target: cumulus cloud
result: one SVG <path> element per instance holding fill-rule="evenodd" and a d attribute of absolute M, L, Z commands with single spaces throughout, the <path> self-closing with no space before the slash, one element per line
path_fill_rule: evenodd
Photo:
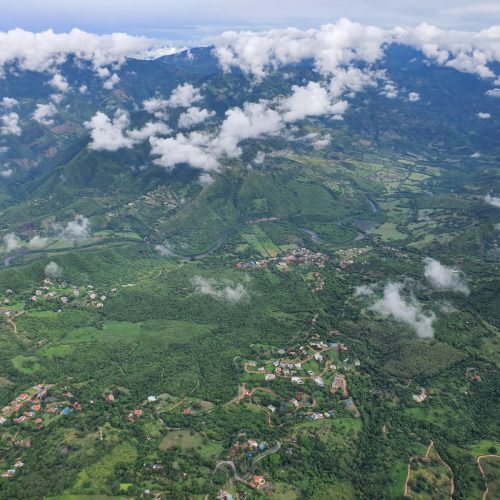
<path fill-rule="evenodd" d="M 73 55 L 77 61 L 90 63 L 95 70 L 111 64 L 118 65 L 123 64 L 127 57 L 150 59 L 177 52 L 175 48 L 166 47 L 164 41 L 148 39 L 144 37 L 136 37 L 121 33 L 115 33 L 107 35 L 98 35 L 85 32 L 79 29 L 74 29 L 67 33 L 56 33 L 52 30 L 34 33 L 17 28 L 6 32 L 0 32 L 0 74 L 7 63 L 16 63 L 19 69 L 40 72 L 52 70 L 60 66 L 67 60 L 68 56 Z"/>
<path fill-rule="evenodd" d="M 492 114 L 484 112 L 480 112 L 476 114 L 479 119 L 490 119 Z"/>
<path fill-rule="evenodd" d="M 232 303 L 239 303 L 247 297 L 247 292 L 245 288 L 242 284 L 234 284 L 225 282 L 221 284 L 212 279 L 207 279 L 200 276 L 194 276 L 191 281 L 195 288 L 196 293 L 204 295 L 208 295 L 222 301 L 226 301 Z"/>
<path fill-rule="evenodd" d="M 421 304 L 412 296 L 405 298 L 402 293 L 403 287 L 403 283 L 390 283 L 385 286 L 382 298 L 374 302 L 370 309 L 376 312 L 386 318 L 391 318 L 399 322 L 405 323 L 414 329 L 419 337 L 424 338 L 428 338 L 433 337 L 434 333 L 433 324 L 436 318 L 432 311 L 428 312 L 423 311 Z"/>
<path fill-rule="evenodd" d="M 488 204 L 494 207 L 499 208 L 500 208 L 500 197 L 491 196 L 489 194 L 484 197 L 484 201 Z"/>
<path fill-rule="evenodd" d="M 207 148 L 210 138 L 204 134 L 197 133 L 193 133 L 186 135 L 180 133 L 173 137 L 163 139 L 152 137 L 149 139 L 151 146 L 151 154 L 160 157 L 154 160 L 155 163 L 164 167 L 170 169 L 179 164 L 185 163 L 190 165 L 195 168 L 208 171 L 219 169 L 219 164 L 216 158 Z"/>
<path fill-rule="evenodd" d="M 28 243 L 28 247 L 31 249 L 39 249 L 43 248 L 47 246 L 49 241 L 48 238 L 42 237 L 38 235 L 36 235 L 30 239 Z"/>
<path fill-rule="evenodd" d="M 6 109 L 10 109 L 18 105 L 19 103 L 19 101 L 17 99 L 9 97 L 3 97 L 3 98 L 0 102 L 0 106 L 1 106 Z"/>
<path fill-rule="evenodd" d="M 13 173 L 14 172 L 12 168 L 7 168 L 9 169 L 1 170 L 0 173 L 0 177 L 7 178 L 11 177 L 11 176 Z"/>
<path fill-rule="evenodd" d="M 153 97 L 143 101 L 143 106 L 145 110 L 159 118 L 166 118 L 166 110 L 169 108 L 190 108 L 193 104 L 202 100 L 200 89 L 188 83 L 183 83 L 185 84 L 178 85 L 172 92 L 169 98 L 165 99 L 161 97 Z"/>
<path fill-rule="evenodd" d="M 106 80 L 103 84 L 103 88 L 108 90 L 112 90 L 116 84 L 118 84 L 120 81 L 120 77 L 115 73 L 113 73 L 111 77 Z"/>
<path fill-rule="evenodd" d="M 202 186 L 206 186 L 210 185 L 214 183 L 214 179 L 213 176 L 208 173 L 204 173 L 199 176 L 198 181 Z"/>
<path fill-rule="evenodd" d="M 47 104 L 37 104 L 34 112 L 32 115 L 33 120 L 34 120 L 40 124 L 48 126 L 53 124 L 54 120 L 51 118 L 57 113 L 57 109 L 52 102 Z"/>
<path fill-rule="evenodd" d="M 168 101 L 168 106 L 174 108 L 180 107 L 184 108 L 188 108 L 194 103 L 201 101 L 202 97 L 199 89 L 188 83 L 184 83 L 173 90 L 171 95 Z"/>
<path fill-rule="evenodd" d="M 153 136 L 160 135 L 166 135 L 171 132 L 170 128 L 164 123 L 160 122 L 147 122 L 142 128 L 138 129 L 134 129 L 126 131 L 126 135 L 134 141 L 134 143 L 142 142 L 148 139 Z"/>
<path fill-rule="evenodd" d="M 281 30 L 277 29 L 258 33 L 249 31 L 224 33 L 215 42 L 214 52 L 222 68 L 227 71 L 232 67 L 239 67 L 244 73 L 261 78 L 269 70 L 308 59 L 312 59 L 318 72 L 325 76 L 333 75 L 339 68 L 351 65 L 355 61 L 373 63 L 383 57 L 386 44 L 399 43 L 409 45 L 421 51 L 432 62 L 464 72 L 476 74 L 483 78 L 488 78 L 496 76 L 488 64 L 500 61 L 500 50 L 498 41 L 500 37 L 500 26 L 494 26 L 476 33 L 461 31 L 448 31 L 423 23 L 414 28 L 397 28 L 386 30 L 371 26 L 365 26 L 341 18 L 337 23 L 324 25 L 317 29 L 300 30 L 293 28 Z M 395 97 L 395 90 L 387 89 L 387 97 Z M 496 95 L 495 90 L 489 95 Z"/>
<path fill-rule="evenodd" d="M 469 295 L 470 291 L 469 289 L 461 277 L 458 270 L 442 265 L 440 262 L 432 258 L 428 257 L 424 259 L 425 266 L 424 275 L 433 288 L 450 290 Z"/>
<path fill-rule="evenodd" d="M 224 71 L 235 65 L 245 73 L 263 77 L 267 69 L 299 62 L 306 59 L 313 59 L 317 70 L 324 75 L 332 74 L 338 67 L 347 65 L 354 60 L 372 63 L 383 56 L 382 44 L 390 38 L 388 33 L 381 29 L 352 22 L 347 19 L 340 19 L 337 23 L 324 25 L 319 29 L 301 30 L 293 28 L 273 30 L 259 33 L 253 32 L 225 32 L 215 43 L 214 51 Z"/>
<path fill-rule="evenodd" d="M 109 118 L 105 113 L 97 112 L 89 121 L 84 122 L 84 126 L 90 131 L 92 141 L 89 146 L 95 150 L 116 151 L 123 148 L 130 149 L 136 144 L 144 141 L 155 135 L 166 135 L 170 132 L 170 128 L 165 124 L 161 122 L 148 122 L 140 129 L 128 129 L 130 122 L 129 114 L 124 109 L 117 109 L 113 118 Z"/>
<path fill-rule="evenodd" d="M 500 98 L 500 88 L 494 88 L 494 89 L 487 90 L 485 94 L 490 97 L 493 97 Z"/>
<path fill-rule="evenodd" d="M 90 237 L 90 222 L 85 216 L 81 215 L 77 215 L 74 220 L 67 223 L 61 230 L 59 236 L 63 239 L 77 243 L 84 241 Z"/>
<path fill-rule="evenodd" d="M 125 148 L 129 149 L 133 147 L 134 143 L 133 139 L 126 136 L 124 132 L 130 123 L 129 115 L 126 111 L 119 109 L 115 113 L 114 118 L 110 119 L 107 115 L 101 112 L 97 112 L 89 121 L 84 122 L 84 126 L 90 131 L 92 141 L 90 147 L 95 150 L 117 151 L 118 149 Z"/>
<path fill-rule="evenodd" d="M 163 244 L 159 244 L 154 247 L 155 249 L 161 256 L 166 257 L 174 257 L 176 256 L 175 252 L 171 249 L 171 247 L 169 243 L 165 241 Z"/>
<path fill-rule="evenodd" d="M 257 103 L 247 103 L 241 108 L 232 108 L 227 111 L 225 119 L 222 124 L 219 132 L 213 143 L 214 150 L 232 157 L 237 157 L 242 153 L 239 144 L 243 140 L 259 138 L 266 135 L 273 135 L 278 133 L 281 129 L 283 125 L 282 119 L 279 113 L 275 110 L 269 108 L 264 101 Z"/>
<path fill-rule="evenodd" d="M 87 85 L 83 84 L 79 86 L 78 91 L 82 94 L 86 94 L 88 90 L 88 89 Z"/>
<path fill-rule="evenodd" d="M 12 233 L 8 233 L 3 236 L 3 241 L 4 247 L 6 252 L 10 252 L 15 250 L 21 246 L 21 241 L 16 234 Z"/>
<path fill-rule="evenodd" d="M 330 134 L 326 134 L 325 136 L 317 139 L 312 142 L 312 144 L 315 150 L 321 150 L 325 148 L 330 144 L 332 139 Z"/>
<path fill-rule="evenodd" d="M 375 293 L 374 292 L 373 286 L 367 285 L 361 285 L 355 287 L 355 295 L 358 296 L 371 296 Z"/>
<path fill-rule="evenodd" d="M 213 111 L 211 112 L 204 108 L 191 107 L 181 114 L 179 118 L 178 123 L 179 128 L 190 128 L 203 122 L 207 119 L 215 115 Z"/>
<path fill-rule="evenodd" d="M 60 104 L 64 97 L 64 95 L 59 93 L 54 93 L 49 96 L 50 100 L 56 104 Z"/>
<path fill-rule="evenodd" d="M 319 116 L 327 114 L 342 115 L 346 110 L 349 104 L 345 101 L 340 101 L 332 104 L 332 99 L 328 92 L 320 83 L 311 81 L 307 85 L 302 87 L 295 85 L 292 88 L 292 94 L 281 103 L 281 107 L 284 113 L 282 118 L 287 122 L 291 122 L 299 120 L 312 116 Z"/>
<path fill-rule="evenodd" d="M 62 268 L 55 262 L 51 261 L 50 263 L 46 265 L 45 270 L 45 275 L 50 278 L 54 279 L 59 278 L 62 276 Z"/>
<path fill-rule="evenodd" d="M 15 135 L 19 136 L 22 132 L 21 128 L 19 125 L 19 116 L 16 112 L 11 112 L 0 116 L 0 135 Z"/>
<path fill-rule="evenodd" d="M 490 63 L 500 60 L 500 46 L 498 42 L 500 35 L 500 26 L 494 26 L 476 33 L 461 31 L 446 31 L 426 23 L 423 23 L 414 28 L 397 28 L 391 32 L 393 37 L 392 41 L 410 45 L 423 52 L 426 57 L 437 64 L 453 68 L 459 71 L 476 74 L 482 78 L 491 78 L 496 75 L 489 66 Z"/>
<path fill-rule="evenodd" d="M 68 82 L 66 78 L 62 75 L 59 73 L 55 73 L 52 78 L 48 83 L 54 88 L 60 92 L 64 93 L 68 92 L 70 87 Z"/>
<path fill-rule="evenodd" d="M 416 102 L 420 101 L 420 94 L 416 92 L 411 92 L 408 94 L 408 98 L 410 102 Z"/>

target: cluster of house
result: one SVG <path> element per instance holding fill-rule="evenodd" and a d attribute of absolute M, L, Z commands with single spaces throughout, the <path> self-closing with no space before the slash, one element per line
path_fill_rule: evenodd
<path fill-rule="evenodd" d="M 427 398 L 427 393 L 425 388 L 421 388 L 419 393 L 412 396 L 414 401 L 418 403 L 420 403 L 424 402 Z"/>
<path fill-rule="evenodd" d="M 322 277 L 320 272 L 316 271 L 316 272 L 309 273 L 307 276 L 307 281 L 308 285 L 313 293 L 316 293 L 323 290 L 325 286 L 325 282 Z"/>
<path fill-rule="evenodd" d="M 33 302 L 38 302 L 40 298 L 49 301 L 57 298 L 63 305 L 65 305 L 73 301 L 78 301 L 80 305 L 85 305 L 91 307 L 100 308 L 104 307 L 104 303 L 107 299 L 106 294 L 101 294 L 94 290 L 94 285 L 87 285 L 87 290 L 83 290 L 76 286 L 67 287 L 66 284 L 62 283 L 57 290 L 54 290 L 54 284 L 49 278 L 45 278 L 43 282 L 45 285 L 40 288 L 35 290 L 33 295 L 29 298 Z M 118 290 L 114 288 L 110 291 L 114 293 Z"/>
<path fill-rule="evenodd" d="M 15 475 L 17 470 L 20 468 L 24 467 L 24 464 L 21 458 L 22 457 L 18 457 L 12 467 L 6 471 L 2 472 L 0 475 L 0 477 L 5 478 L 9 478 Z"/>
<path fill-rule="evenodd" d="M 230 449 L 229 455 L 232 459 L 241 453 L 245 453 L 248 459 L 252 459 L 258 451 L 262 452 L 268 450 L 268 444 L 265 442 L 260 442 L 260 443 L 253 439 L 246 439 L 242 440 L 238 440 L 234 443 Z"/>
<path fill-rule="evenodd" d="M 135 409 L 128 413 L 127 419 L 130 423 L 134 423 L 136 418 L 138 418 L 142 416 L 143 415 L 143 411 L 140 409 Z"/>
<path fill-rule="evenodd" d="M 76 401 L 71 402 L 67 400 L 63 401 L 51 401 L 51 398 L 47 398 L 47 391 L 51 386 L 46 386 L 42 384 L 38 384 L 29 391 L 18 395 L 10 404 L 2 408 L 0 420 L 0 425 L 8 423 L 10 417 L 16 414 L 18 415 L 12 418 L 12 424 L 21 424 L 30 421 L 43 428 L 43 421 L 42 416 L 44 412 L 48 414 L 59 415 L 67 415 L 74 410 L 81 411 L 82 408 L 80 403 Z M 75 397 L 69 391 L 62 394 L 68 399 L 72 399 Z"/>
<path fill-rule="evenodd" d="M 217 495 L 217 500 L 233 500 L 233 495 L 228 492 L 224 490 L 218 490 Z"/>
<path fill-rule="evenodd" d="M 149 206 L 153 206 L 162 205 L 168 209 L 173 210 L 186 201 L 182 198 L 177 197 L 177 195 L 166 186 L 159 186 L 153 190 L 143 195 L 135 201 L 127 203 L 127 207 L 132 208 L 139 204 L 137 202 L 143 202 Z M 110 215 L 114 217 L 114 214 Z"/>
<path fill-rule="evenodd" d="M 324 418 L 330 418 L 332 417 L 337 413 L 333 410 L 326 412 L 314 412 L 307 416 L 309 418 L 313 420 L 320 420 Z"/>
<path fill-rule="evenodd" d="M 396 248 L 386 245 L 385 245 L 381 247 L 381 249 L 392 254 L 396 257 L 401 258 L 408 258 L 409 256 L 408 254 Z"/>
<path fill-rule="evenodd" d="M 335 252 L 336 256 L 338 260 L 338 265 L 336 269 L 337 273 L 341 273 L 345 268 L 353 264 L 355 260 L 355 258 L 368 252 L 371 249 L 368 247 L 354 247 L 352 248 L 344 249 L 340 249 Z"/>
<path fill-rule="evenodd" d="M 320 252 L 313 252 L 305 248 L 299 248 L 281 254 L 275 257 L 269 257 L 259 260 L 251 260 L 247 262 L 237 262 L 235 267 L 238 269 L 264 269 L 273 263 L 279 271 L 287 271 L 290 264 L 302 264 L 324 268 L 328 257 L 328 256 Z"/>

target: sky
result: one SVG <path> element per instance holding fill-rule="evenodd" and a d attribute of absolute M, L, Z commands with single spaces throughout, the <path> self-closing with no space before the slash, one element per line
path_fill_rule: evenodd
<path fill-rule="evenodd" d="M 130 34 L 170 40 L 198 41 L 228 30 L 263 30 L 293 26 L 300 28 L 316 27 L 344 16 L 354 21 L 386 28 L 398 25 L 414 26 L 422 22 L 427 22 L 443 28 L 475 31 L 500 23 L 500 2 L 476 2 L 461 0 L 15 0 L 0 0 L 0 32 L 19 27 L 36 33 L 51 28 L 57 32 L 66 32 L 75 27 L 94 33 L 126 32 Z"/>

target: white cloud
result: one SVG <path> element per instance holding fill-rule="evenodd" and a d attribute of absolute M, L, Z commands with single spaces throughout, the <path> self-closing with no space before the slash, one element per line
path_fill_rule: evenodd
<path fill-rule="evenodd" d="M 81 94 L 86 94 L 88 90 L 88 89 L 87 85 L 83 84 L 78 88 L 78 89 Z"/>
<path fill-rule="evenodd" d="M 55 122 L 52 118 L 57 112 L 57 110 L 53 103 L 46 104 L 37 104 L 34 112 L 31 117 L 40 124 L 45 125 L 51 125 Z"/>
<path fill-rule="evenodd" d="M 54 93 L 49 96 L 50 100 L 56 104 L 60 104 L 64 97 L 63 94 Z"/>
<path fill-rule="evenodd" d="M 164 110 L 168 107 L 168 100 L 163 99 L 158 97 L 153 97 L 143 101 L 143 106 L 146 112 L 156 115 Z"/>
<path fill-rule="evenodd" d="M 444 266 L 437 260 L 428 257 L 424 259 L 425 266 L 424 275 L 433 288 L 450 290 L 469 295 L 470 291 L 469 289 L 462 279 L 458 270 Z"/>
<path fill-rule="evenodd" d="M 161 256 L 166 257 L 173 257 L 176 255 L 172 249 L 171 248 L 168 242 L 164 242 L 163 244 L 159 244 L 155 246 L 155 249 Z"/>
<path fill-rule="evenodd" d="M 446 31 L 426 23 L 423 23 L 413 29 L 397 28 L 392 31 L 394 40 L 404 44 L 408 44 L 422 51 L 426 57 L 437 64 L 453 68 L 459 71 L 476 74 L 482 78 L 490 78 L 496 76 L 487 64 L 500 60 L 500 47 L 499 43 L 500 33 L 500 26 L 494 26 L 476 33 L 461 31 Z"/>
<path fill-rule="evenodd" d="M 217 281 L 212 279 L 207 279 L 200 276 L 194 276 L 191 281 L 195 287 L 195 292 L 199 294 L 208 295 L 216 299 L 232 303 L 236 303 L 240 302 L 247 297 L 247 292 L 245 288 L 242 284 L 234 284 L 225 282 L 221 284 L 217 283 Z"/>
<path fill-rule="evenodd" d="M 214 183 L 214 180 L 213 176 L 208 173 L 203 173 L 199 176 L 198 181 L 202 186 L 206 186 L 210 185 Z"/>
<path fill-rule="evenodd" d="M 399 322 L 405 323 L 413 328 L 419 337 L 424 338 L 433 337 L 434 333 L 433 324 L 436 318 L 433 312 L 424 312 L 420 303 L 412 295 L 407 299 L 402 295 L 403 283 L 390 283 L 385 286 L 382 299 L 377 300 L 370 308 L 384 317 L 390 317 Z"/>
<path fill-rule="evenodd" d="M 210 112 L 206 108 L 191 107 L 181 114 L 179 118 L 178 123 L 179 128 L 190 128 L 203 122 L 210 117 L 215 115 L 214 111 Z"/>
<path fill-rule="evenodd" d="M 326 134 L 325 136 L 317 139 L 312 142 L 312 144 L 315 150 L 321 150 L 325 148 L 330 144 L 332 139 L 330 134 Z"/>
<path fill-rule="evenodd" d="M 283 118 L 286 122 L 291 122 L 303 119 L 310 116 L 319 116 L 327 114 L 333 114 L 342 115 L 348 107 L 347 101 L 340 101 L 333 104 L 330 96 L 325 88 L 319 83 L 310 81 L 307 85 L 302 87 L 295 85 L 292 88 L 292 95 L 284 99 L 281 104 L 281 109 L 284 111 Z"/>
<path fill-rule="evenodd" d="M 266 102 L 262 101 L 258 103 L 248 103 L 244 104 L 243 108 L 231 108 L 226 112 L 226 116 L 217 136 L 212 143 L 213 149 L 219 154 L 225 154 L 230 157 L 238 157 L 242 152 L 238 144 L 243 140 L 260 138 L 262 136 L 278 134 L 283 126 L 283 122 L 279 113 L 275 110 L 269 108 Z"/>
<path fill-rule="evenodd" d="M 485 94 L 488 96 L 493 97 L 500 98 L 500 88 L 493 88 L 495 89 L 488 90 Z"/>
<path fill-rule="evenodd" d="M 116 84 L 118 84 L 120 81 L 120 77 L 115 73 L 113 73 L 113 75 L 103 83 L 103 88 L 108 90 L 112 90 Z"/>
<path fill-rule="evenodd" d="M 59 236 L 63 239 L 77 243 L 85 240 L 90 237 L 90 222 L 85 216 L 81 215 L 77 215 L 74 220 L 67 223 L 62 229 Z"/>
<path fill-rule="evenodd" d="M 95 150 L 104 150 L 113 152 L 123 148 L 130 149 L 135 145 L 146 140 L 155 135 L 166 135 L 170 133 L 170 129 L 165 123 L 159 122 L 147 122 L 141 129 L 132 129 L 128 130 L 130 123 L 130 118 L 127 112 L 122 109 L 117 109 L 112 120 L 102 112 L 97 112 L 89 121 L 84 122 L 84 126 L 90 131 L 92 141 L 89 146 Z"/>
<path fill-rule="evenodd" d="M 43 248 L 47 246 L 49 241 L 48 238 L 42 237 L 38 236 L 40 235 L 36 235 L 30 239 L 28 243 L 28 247 L 31 249 L 39 249 Z"/>
<path fill-rule="evenodd" d="M 123 64 L 128 56 L 144 59 L 154 58 L 171 53 L 175 53 L 177 49 L 165 47 L 165 41 L 147 39 L 143 37 L 136 37 L 121 33 L 115 33 L 107 35 L 95 35 L 75 28 L 68 33 L 55 33 L 51 30 L 34 33 L 17 28 L 6 32 L 0 32 L 0 73 L 6 64 L 16 62 L 20 69 L 41 72 L 53 70 L 64 63 L 69 55 L 73 55 L 77 61 L 89 62 L 95 70 L 111 64 Z"/>
<path fill-rule="evenodd" d="M 476 159 L 474 158 L 478 158 L 481 157 L 481 153 L 480 152 L 476 152 L 472 154 L 471 153 L 470 157 Z"/>
<path fill-rule="evenodd" d="M 45 268 L 45 275 L 48 277 L 53 279 L 58 278 L 62 276 L 62 268 L 55 262 L 51 261 Z"/>
<path fill-rule="evenodd" d="M 490 113 L 480 112 L 476 114 L 479 119 L 489 119 L 491 118 L 491 114 Z"/>
<path fill-rule="evenodd" d="M 373 286 L 369 285 L 361 285 L 355 287 L 355 295 L 358 296 L 371 296 L 375 293 L 374 292 Z"/>
<path fill-rule="evenodd" d="M 115 113 L 114 118 L 111 120 L 108 116 L 101 112 L 97 112 L 89 121 L 84 122 L 84 126 L 90 130 L 92 140 L 90 147 L 95 150 L 99 150 L 116 151 L 122 148 L 132 148 L 134 144 L 134 140 L 124 134 L 125 129 L 129 126 L 130 122 L 128 113 L 122 109 L 118 109 Z"/>
<path fill-rule="evenodd" d="M 208 171 L 218 169 L 219 164 L 215 156 L 206 148 L 210 138 L 203 134 L 192 132 L 190 135 L 178 134 L 176 136 L 163 139 L 152 137 L 149 140 L 152 148 L 151 154 L 155 156 L 160 156 L 153 162 L 168 169 L 170 169 L 179 164 L 186 163 L 195 168 Z"/>
<path fill-rule="evenodd" d="M 257 165 L 260 165 L 264 163 L 266 157 L 266 153 L 262 151 L 258 151 L 255 158 L 254 157 L 253 163 Z"/>
<path fill-rule="evenodd" d="M 14 172 L 12 168 L 8 168 L 10 169 L 1 170 L 0 173 L 0 177 L 7 178 L 11 177 L 11 176 L 13 173 Z"/>
<path fill-rule="evenodd" d="M 17 99 L 9 97 L 3 97 L 2 101 L 0 101 L 0 105 L 4 108 L 6 109 L 10 109 L 18 105 L 19 103 L 19 101 Z"/>
<path fill-rule="evenodd" d="M 12 233 L 8 233 L 3 236 L 3 241 L 4 247 L 6 252 L 10 252 L 16 250 L 21 245 L 21 241 L 16 234 Z"/>
<path fill-rule="evenodd" d="M 335 71 L 338 67 L 347 65 L 354 60 L 360 60 L 372 63 L 383 56 L 382 44 L 390 38 L 387 32 L 379 28 L 367 26 L 352 22 L 347 19 L 340 19 L 337 23 L 324 25 L 319 29 L 301 30 L 294 28 L 272 30 L 259 33 L 246 31 L 238 33 L 233 31 L 224 33 L 215 42 L 214 52 L 218 58 L 223 69 L 227 70 L 232 66 L 238 66 L 243 72 L 260 77 L 264 75 L 267 68 L 280 66 L 299 62 L 306 59 L 313 59 L 317 70 L 325 76 Z"/>
<path fill-rule="evenodd" d="M 180 107 L 187 108 L 193 104 L 202 100 L 202 97 L 199 89 L 188 83 L 184 83 L 173 90 L 171 95 L 168 101 L 168 106 L 174 108 Z"/>
<path fill-rule="evenodd" d="M 70 88 L 69 84 L 67 80 L 64 76 L 59 73 L 55 73 L 53 77 L 48 83 L 54 88 L 60 92 L 64 93 L 68 92 Z"/>
<path fill-rule="evenodd" d="M 15 135 L 19 136 L 22 132 L 21 128 L 19 125 L 19 116 L 16 112 L 11 112 L 0 116 L 0 135 Z"/>
<path fill-rule="evenodd" d="M 416 102 L 420 101 L 420 94 L 416 92 L 411 92 L 408 94 L 408 98 L 410 102 Z"/>
<path fill-rule="evenodd" d="M 491 196 L 489 194 L 484 197 L 484 201 L 488 204 L 494 207 L 499 208 L 500 208 L 500 197 Z"/>
<path fill-rule="evenodd" d="M 380 93 L 386 97 L 390 99 L 394 99 L 394 98 L 398 97 L 399 92 L 396 87 L 394 83 L 394 82 L 388 80 L 385 84 L 381 92 Z"/>
<path fill-rule="evenodd" d="M 188 83 L 183 83 L 185 84 L 178 85 L 172 92 L 169 98 L 165 99 L 161 97 L 153 97 L 143 101 L 143 106 L 145 110 L 159 118 L 165 118 L 166 114 L 165 111 L 169 108 L 190 108 L 193 104 L 202 100 L 202 97 L 199 89 Z"/>
<path fill-rule="evenodd" d="M 441 30 L 424 22 L 414 28 L 403 28 L 399 27 L 389 30 L 358 24 L 345 19 L 341 19 L 334 24 L 327 24 L 318 29 L 301 30 L 293 28 L 272 30 L 265 32 L 228 32 L 221 35 L 215 42 L 214 52 L 225 71 L 234 66 L 239 67 L 243 72 L 261 78 L 270 69 L 308 59 L 314 60 L 316 70 L 325 76 L 333 75 L 339 68 L 351 65 L 355 61 L 372 63 L 383 57 L 385 44 L 398 43 L 409 45 L 423 52 L 428 59 L 437 64 L 453 68 L 459 71 L 476 74 L 483 78 L 488 78 L 496 76 L 488 64 L 500 61 L 500 26 L 495 26 L 478 32 L 452 31 Z M 387 97 L 395 97 L 395 89 L 388 89 Z"/>
<path fill-rule="evenodd" d="M 160 135 L 166 135 L 171 132 L 170 128 L 164 123 L 160 122 L 148 122 L 140 129 L 135 129 L 126 131 L 127 137 L 131 138 L 135 143 L 142 142 L 148 139 L 153 136 Z"/>

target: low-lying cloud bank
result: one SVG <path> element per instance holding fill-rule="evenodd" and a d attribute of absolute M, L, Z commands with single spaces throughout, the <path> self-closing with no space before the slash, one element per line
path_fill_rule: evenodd
<path fill-rule="evenodd" d="M 434 334 L 433 324 L 436 318 L 432 311 L 424 311 L 422 306 L 415 297 L 411 294 L 405 297 L 403 294 L 404 287 L 404 283 L 388 283 L 384 288 L 383 297 L 377 300 L 368 308 L 386 318 L 391 318 L 397 321 L 405 324 L 413 328 L 419 337 L 424 338 L 432 338 Z"/>
<path fill-rule="evenodd" d="M 196 293 L 210 296 L 218 300 L 229 302 L 234 304 L 242 301 L 246 298 L 248 294 L 245 288 L 242 284 L 232 285 L 234 284 L 225 282 L 222 284 L 213 279 L 207 279 L 200 276 L 194 276 L 191 281 L 195 288 Z"/>
<path fill-rule="evenodd" d="M 164 41 L 156 40 L 128 35 L 123 33 L 115 33 L 107 35 L 98 35 L 86 32 L 76 28 L 67 33 L 56 33 L 52 30 L 36 33 L 17 28 L 6 32 L 0 32 L 0 76 L 5 70 L 5 65 L 16 63 L 19 69 L 40 72 L 54 72 L 67 61 L 69 56 L 73 56 L 77 61 L 90 63 L 96 72 L 108 65 L 119 65 L 124 63 L 127 57 L 133 57 L 143 59 L 152 59 L 165 55 L 175 53 L 177 49 L 170 47 L 166 47 Z M 53 80 L 53 85 L 61 90 L 66 88 L 61 75 Z"/>
<path fill-rule="evenodd" d="M 458 270 L 445 266 L 435 259 L 427 257 L 424 260 L 425 267 L 424 272 L 425 277 L 434 288 L 455 291 L 463 294 L 467 296 L 471 293 L 468 287 L 464 282 Z"/>

